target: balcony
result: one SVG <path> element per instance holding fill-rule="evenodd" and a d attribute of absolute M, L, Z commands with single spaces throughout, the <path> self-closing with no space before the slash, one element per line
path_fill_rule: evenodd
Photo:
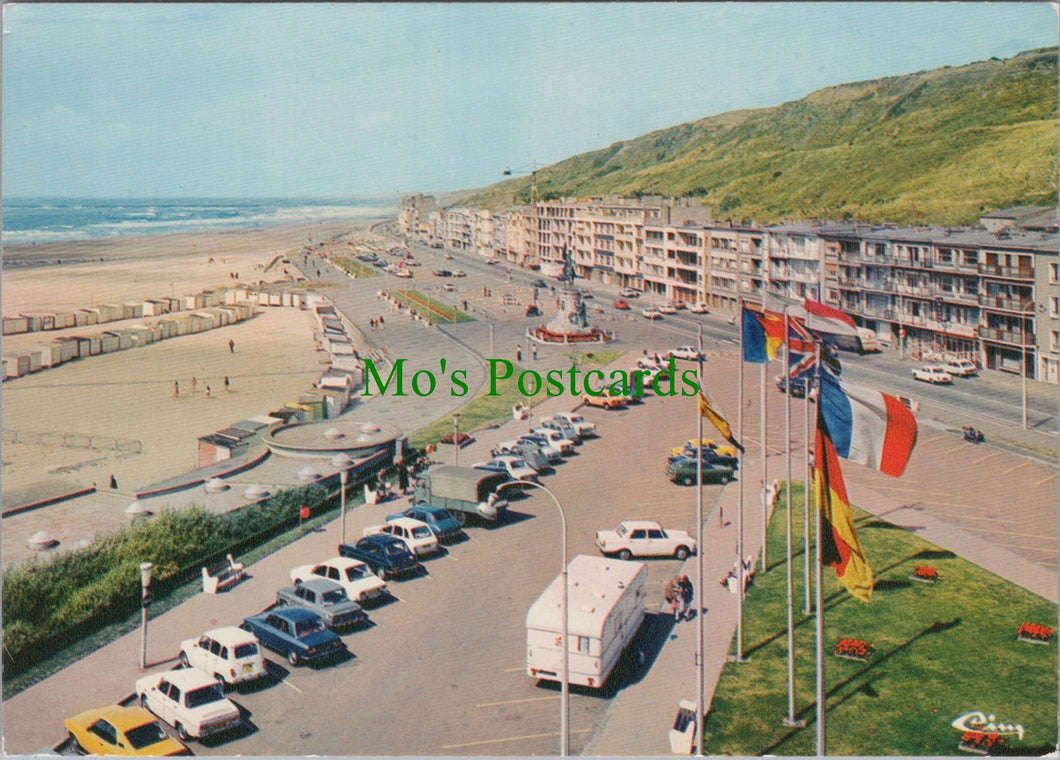
<path fill-rule="evenodd" d="M 1021 346 L 1034 346 L 1034 334 L 1031 332 L 1024 332 L 1013 330 L 1008 330 L 997 328 L 983 327 L 979 329 L 979 335 L 982 339 L 987 340 Z"/>
<path fill-rule="evenodd" d="M 992 296 L 985 294 L 979 294 L 977 299 L 980 306 L 991 309 L 1022 313 L 1030 311 L 1033 307 L 1033 303 L 1028 300 L 1016 299 L 999 296 Z"/>
<path fill-rule="evenodd" d="M 896 285 L 892 282 L 880 280 L 866 279 L 861 281 L 860 285 L 866 290 L 870 290 L 891 293 L 896 292 Z"/>
<path fill-rule="evenodd" d="M 978 268 L 979 274 L 983 276 L 1010 279 L 1015 279 L 1033 281 L 1034 277 L 1034 272 L 1033 268 L 1027 267 L 1014 267 L 986 264 L 980 264 Z"/>

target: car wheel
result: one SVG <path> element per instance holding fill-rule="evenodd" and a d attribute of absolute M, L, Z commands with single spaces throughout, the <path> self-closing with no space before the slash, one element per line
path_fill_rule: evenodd
<path fill-rule="evenodd" d="M 190 668 L 190 661 L 188 657 L 187 653 L 182 651 L 180 655 L 180 664 L 182 668 Z"/>
<path fill-rule="evenodd" d="M 191 738 L 187 731 L 183 725 L 177 722 L 176 729 L 179 739 L 183 742 L 187 743 Z"/>
<path fill-rule="evenodd" d="M 631 559 L 632 555 L 631 551 L 628 549 L 623 549 L 617 554 L 618 558 L 622 560 L 627 561 Z"/>
<path fill-rule="evenodd" d="M 388 576 L 387 570 L 384 568 L 380 568 L 377 572 L 377 576 L 382 580 L 386 580 Z"/>
<path fill-rule="evenodd" d="M 677 560 L 684 560 L 688 557 L 690 552 L 686 546 L 680 546 L 675 550 L 674 555 Z"/>
<path fill-rule="evenodd" d="M 682 483 L 687 486 L 690 486 L 694 484 L 695 480 L 691 475 L 687 475 L 682 478 Z"/>
<path fill-rule="evenodd" d="M 299 664 L 300 660 L 299 656 L 297 652 L 293 650 L 288 652 L 287 657 L 288 662 L 293 666 L 297 666 Z"/>

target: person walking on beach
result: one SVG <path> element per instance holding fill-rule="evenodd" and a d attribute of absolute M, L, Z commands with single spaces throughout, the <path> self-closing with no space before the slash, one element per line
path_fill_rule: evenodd
<path fill-rule="evenodd" d="M 206 384 L 206 398 L 211 398 L 211 389 L 210 385 Z"/>
<path fill-rule="evenodd" d="M 230 380 L 228 376 L 224 376 L 224 381 L 223 379 L 224 387 L 225 391 L 228 392 L 230 391 Z"/>
<path fill-rule="evenodd" d="M 110 476 L 109 485 L 112 490 L 117 490 L 118 486 L 117 481 L 115 475 L 111 474 Z"/>
<path fill-rule="evenodd" d="M 191 380 L 191 391 L 193 395 L 196 393 L 197 389 L 197 379 L 194 375 Z"/>
<path fill-rule="evenodd" d="M 179 381 L 174 381 L 174 390 L 173 397 L 175 398 L 179 398 L 180 394 L 180 392 Z"/>
<path fill-rule="evenodd" d="M 234 353 L 234 341 L 235 340 L 231 339 L 228 342 L 228 346 L 230 350 L 230 353 Z"/>

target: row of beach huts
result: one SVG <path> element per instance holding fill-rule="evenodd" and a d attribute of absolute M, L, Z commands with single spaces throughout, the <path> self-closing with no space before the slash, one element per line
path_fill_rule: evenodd
<path fill-rule="evenodd" d="M 306 308 L 306 295 L 302 293 L 261 290 L 240 286 L 184 296 L 118 304 L 107 304 L 76 310 L 2 317 L 3 335 L 45 332 L 149 318 L 153 320 L 74 335 L 64 335 L 30 348 L 2 357 L 2 376 L 4 381 L 17 378 L 75 360 L 150 344 L 165 339 L 193 334 L 241 322 L 252 317 L 261 306 L 282 306 Z"/>

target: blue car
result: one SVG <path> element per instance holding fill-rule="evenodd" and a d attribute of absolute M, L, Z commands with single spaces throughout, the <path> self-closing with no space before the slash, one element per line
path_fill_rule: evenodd
<path fill-rule="evenodd" d="M 246 618 L 240 627 L 254 635 L 260 643 L 286 657 L 292 666 L 337 655 L 345 649 L 345 645 L 339 636 L 327 629 L 322 619 L 308 610 L 287 606 Z"/>
<path fill-rule="evenodd" d="M 387 521 L 400 517 L 407 517 L 426 523 L 440 542 L 447 542 L 455 540 L 463 535 L 462 526 L 447 509 L 430 505 L 424 501 L 407 509 L 403 512 L 387 515 Z"/>

